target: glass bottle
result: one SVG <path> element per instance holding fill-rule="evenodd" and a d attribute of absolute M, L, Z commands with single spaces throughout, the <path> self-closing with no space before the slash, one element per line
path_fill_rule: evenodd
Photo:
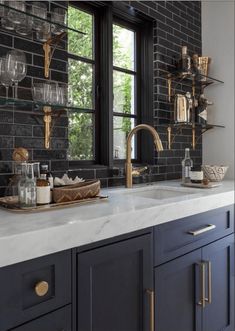
<path fill-rule="evenodd" d="M 45 204 L 49 204 L 51 201 L 51 196 L 50 183 L 48 179 L 47 180 L 47 176 L 44 172 L 43 174 L 41 169 L 41 174 L 39 180 L 38 178 L 36 183 L 37 187 L 37 204 L 41 204 L 39 205 Z"/>
<path fill-rule="evenodd" d="M 25 186 L 25 208 L 32 208 L 36 207 L 36 182 L 34 176 L 34 164 L 27 164 L 27 174 L 24 186 Z"/>
<path fill-rule="evenodd" d="M 25 185 L 27 174 L 27 164 L 26 162 L 21 164 L 20 177 L 20 178 L 18 182 L 18 193 L 19 203 L 21 207 L 24 207 L 26 203 L 26 196 Z"/>
<path fill-rule="evenodd" d="M 46 179 L 50 182 L 50 186 L 51 190 L 53 189 L 54 185 L 54 180 L 52 175 L 49 171 L 49 168 L 47 164 L 43 164 L 42 166 L 41 164 L 41 174 L 46 174 Z"/>
<path fill-rule="evenodd" d="M 188 55 L 187 50 L 187 46 L 182 46 L 182 52 L 180 62 L 180 69 L 184 75 L 184 73 L 186 74 L 191 73 L 191 57 Z"/>
<path fill-rule="evenodd" d="M 190 150 L 189 148 L 185 148 L 185 157 L 182 161 L 182 181 L 185 183 L 189 183 L 191 181 L 190 178 L 190 173 L 191 169 L 193 166 L 193 162 L 191 158 L 190 157 Z"/>

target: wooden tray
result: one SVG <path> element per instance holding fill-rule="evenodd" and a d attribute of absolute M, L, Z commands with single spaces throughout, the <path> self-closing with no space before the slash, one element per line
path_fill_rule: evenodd
<path fill-rule="evenodd" d="M 222 185 L 221 183 L 214 183 L 210 182 L 209 184 L 205 185 L 206 184 L 196 183 L 181 183 L 182 186 L 186 187 L 190 187 L 204 189 L 208 189 L 218 187 Z"/>
<path fill-rule="evenodd" d="M 7 197 L 4 197 L 0 198 L 0 208 L 1 208 L 8 211 L 18 213 L 31 213 L 47 211 L 54 210 L 71 207 L 81 205 L 88 203 L 93 203 L 101 201 L 104 201 L 108 199 L 108 196 L 104 196 L 98 195 L 98 196 L 91 198 L 83 199 L 74 201 L 57 203 L 53 203 L 46 205 L 39 205 L 34 208 L 20 208 L 18 202 L 18 197 L 11 196 Z"/>

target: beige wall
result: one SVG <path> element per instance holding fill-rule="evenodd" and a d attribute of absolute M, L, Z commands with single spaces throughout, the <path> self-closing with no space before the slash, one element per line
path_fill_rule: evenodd
<path fill-rule="evenodd" d="M 208 98 L 214 102 L 214 105 L 209 108 L 209 122 L 225 125 L 227 129 L 214 129 L 204 134 L 203 139 L 203 164 L 225 164 L 231 166 L 225 178 L 234 178 L 234 155 L 235 151 L 234 144 L 234 1 L 219 0 L 203 1 L 202 2 L 202 45 L 203 55 L 207 55 L 212 57 L 212 62 L 210 70 L 210 75 L 219 78 L 226 83 L 222 85 L 214 85 L 206 89 L 205 94 Z"/>

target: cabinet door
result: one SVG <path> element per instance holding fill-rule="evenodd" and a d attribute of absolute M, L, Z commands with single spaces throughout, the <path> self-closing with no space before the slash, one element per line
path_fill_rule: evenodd
<path fill-rule="evenodd" d="M 155 325 L 157 331 L 201 331 L 201 307 L 197 303 L 199 300 L 199 269 L 198 264 L 201 260 L 201 250 L 199 249 L 165 264 L 155 268 Z M 209 329 L 205 331 L 213 331 Z"/>
<path fill-rule="evenodd" d="M 153 274 L 151 252 L 151 234 L 138 237 L 78 254 L 77 259 L 77 296 L 78 300 L 77 305 L 77 331 L 136 331 L 149 330 L 150 305 L 147 290 L 152 288 L 153 278 Z"/>
<path fill-rule="evenodd" d="M 13 331 L 70 331 L 72 330 L 71 325 L 71 306 L 67 306 L 63 308 L 46 315 L 43 316 L 30 322 L 20 326 L 17 328 L 10 330 Z"/>
<path fill-rule="evenodd" d="M 207 266 L 206 275 L 206 297 L 210 297 L 210 293 L 208 293 L 210 283 L 211 285 L 211 303 L 208 302 L 203 310 L 203 331 L 234 331 L 234 235 L 231 235 L 202 248 L 202 256 Z M 209 262 L 211 265 L 211 276 L 209 272 Z"/>

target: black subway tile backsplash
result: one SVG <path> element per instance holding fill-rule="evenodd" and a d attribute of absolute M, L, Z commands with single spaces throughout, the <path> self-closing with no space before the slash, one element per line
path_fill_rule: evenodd
<path fill-rule="evenodd" d="M 44 131 L 43 114 L 21 106 L 21 110 L 8 111 L 2 107 L 0 113 L 0 196 L 4 194 L 7 185 L 12 172 L 12 153 L 15 147 L 23 147 L 28 148 L 31 160 L 47 163 L 55 176 L 62 176 L 65 171 L 72 177 L 78 176 L 89 179 L 100 178 L 102 187 L 125 185 L 124 167 L 117 166 L 111 169 L 103 166 L 81 166 L 75 161 L 67 161 L 68 141 L 68 117 L 64 114 L 56 118 L 52 133 L 51 150 L 44 150 Z M 201 1 L 126 1 L 125 5 L 129 5 L 139 13 L 150 16 L 153 20 L 153 33 L 154 41 L 153 50 L 154 86 L 153 124 L 157 129 L 163 142 L 164 147 L 167 148 L 167 125 L 172 117 L 172 109 L 168 102 L 167 89 L 167 80 L 162 76 L 169 68 L 173 68 L 180 55 L 182 45 L 187 45 L 191 56 L 194 53 L 201 54 Z M 28 65 L 27 77 L 19 85 L 19 97 L 26 99 L 32 99 L 32 94 L 26 89 L 39 79 L 45 79 L 43 70 L 44 62 L 42 44 L 36 41 L 33 35 L 28 39 L 0 28 L 0 56 L 4 56 L 10 49 L 14 48 L 22 50 L 26 53 Z M 191 145 L 191 130 L 183 130 L 182 134 L 176 137 L 172 145 L 172 150 L 165 149 L 161 154 L 155 152 L 155 165 L 150 167 L 145 173 L 138 178 L 134 178 L 134 183 L 145 183 L 154 181 L 179 178 L 181 174 L 181 161 L 184 156 L 184 149 Z M 61 44 L 54 52 L 50 72 L 50 79 L 60 82 L 67 82 L 67 52 L 60 48 L 66 46 Z M 191 152 L 195 164 L 201 164 L 202 146 L 202 140 L 200 137 L 196 150 Z M 177 93 L 189 90 L 189 84 L 178 84 Z M 51 1 L 51 6 L 67 6 L 67 1 Z M 5 89 L 1 85 L 0 90 L 1 95 L 5 95 Z"/>

